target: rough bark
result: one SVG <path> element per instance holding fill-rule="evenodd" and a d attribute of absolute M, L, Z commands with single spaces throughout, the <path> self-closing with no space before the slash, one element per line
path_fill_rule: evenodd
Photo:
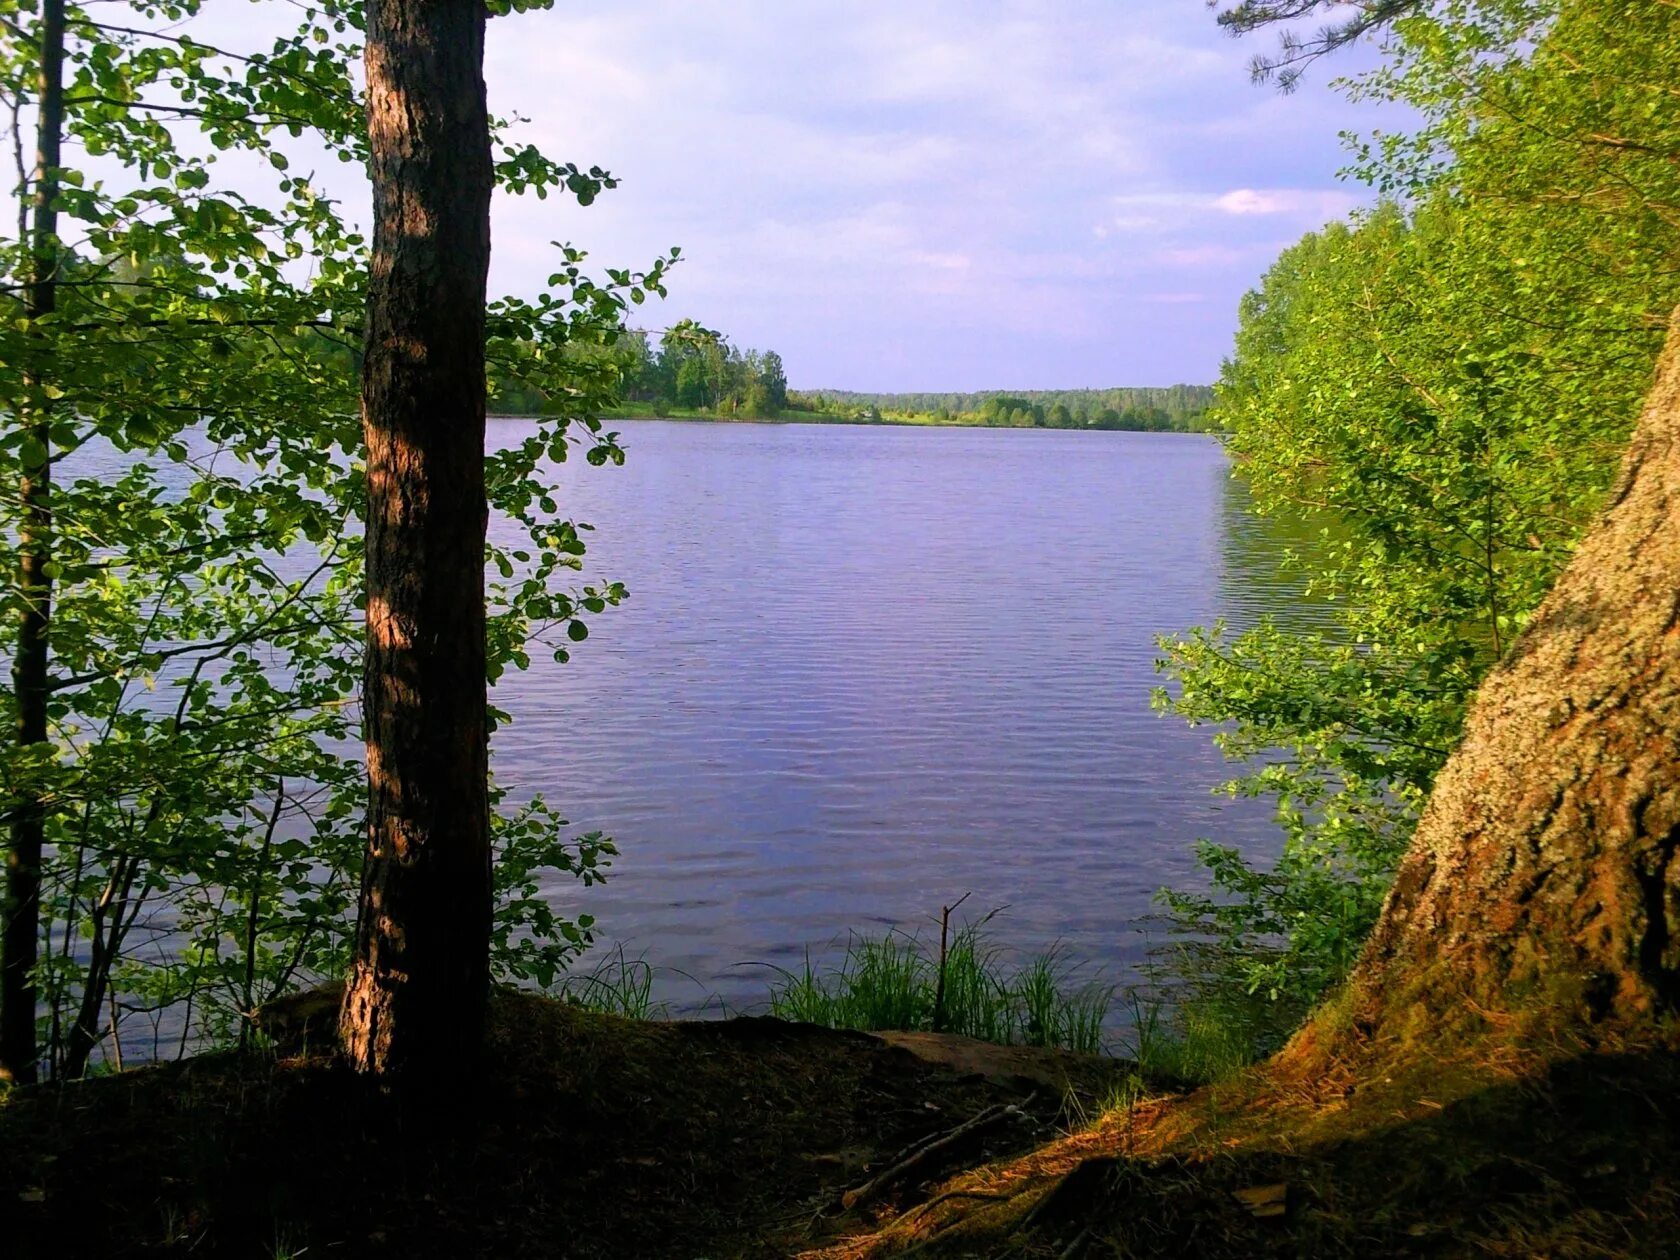
<path fill-rule="evenodd" d="M 18 585 L 21 601 L 12 674 L 17 707 L 15 736 L 20 746 L 42 745 L 48 741 L 49 635 L 53 587 L 49 566 L 52 554 L 52 527 L 50 410 L 41 386 L 44 363 L 33 363 L 26 369 L 25 392 L 35 413 L 25 419 L 33 440 L 25 450 L 19 487 Z M 39 908 L 46 814 L 39 798 L 15 801 L 7 851 L 3 931 L 0 935 L 0 1080 L 35 1081 L 37 1074 L 36 1018 L 38 995 L 34 974 L 39 954 Z M 24 298 L 24 314 L 31 320 L 49 317 L 56 309 L 59 260 L 57 214 L 58 174 L 61 158 L 65 17 L 64 0 L 47 0 L 42 9 L 40 61 L 37 76 L 39 103 L 36 162 L 33 178 L 29 273 Z"/>
<path fill-rule="evenodd" d="M 484 577 L 486 510 L 483 474 L 485 419 L 484 314 L 492 172 L 482 67 L 486 6 L 464 0 L 370 0 L 367 10 L 366 70 L 375 227 L 365 338 L 363 413 L 368 475 L 366 672 L 363 697 L 369 789 L 366 853 L 354 960 L 339 1021 L 344 1057 L 356 1070 L 388 1076 L 459 1070 L 479 1047 L 487 995 L 491 904 L 487 790 Z"/>
<path fill-rule="evenodd" d="M 1304 1040 L 1414 1043 L 1454 1030 L 1638 1031 L 1680 1011 L 1680 316 L 1677 312 L 1656 377 L 1607 506 L 1503 663 L 1484 682 L 1467 721 L 1466 736 L 1443 770 L 1343 1005 L 1308 1029 Z"/>

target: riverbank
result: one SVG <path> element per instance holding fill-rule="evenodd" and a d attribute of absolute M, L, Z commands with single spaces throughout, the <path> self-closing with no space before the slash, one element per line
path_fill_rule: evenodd
<path fill-rule="evenodd" d="M 485 1073 L 461 1084 L 466 1127 L 446 1132 L 428 1115 L 369 1098 L 331 1064 L 320 1028 L 293 1021 L 276 1056 L 215 1055 L 54 1088 L 18 1090 L 0 1103 L 0 1233 L 8 1257 L 250 1256 L 561 1257 L 855 1257 L 901 1255 L 1065 1257 L 1450 1256 L 1665 1256 L 1680 1236 L 1680 1063 L 1673 1044 L 1431 1065 L 1354 1089 L 1350 1079 L 1291 1080 L 1264 1070 L 1190 1095 L 1135 1080 L 1127 1063 L 926 1035 L 874 1037 L 764 1019 L 665 1024 L 619 1020 L 526 994 L 495 998 Z"/>
<path fill-rule="evenodd" d="M 856 425 L 933 425 L 933 418 L 886 417 L 870 418 L 849 414 L 788 409 L 771 415 L 751 415 L 744 413 L 716 413 L 708 409 L 688 408 L 648 403 L 626 403 L 602 414 L 603 419 L 651 419 L 732 424 L 790 424 L 794 423 Z"/>
<path fill-rule="evenodd" d="M 1336 1059 L 1305 1073 L 1288 1052 L 1237 1078 L 1187 1094 L 1144 1099 L 1032 1152 L 956 1176 L 936 1187 L 923 1209 L 805 1255 L 807 1260 L 866 1260 L 897 1255 L 1153 1260 L 1360 1257 L 1654 1260 L 1680 1253 L 1680 1043 L 1671 1027 L 1660 1041 L 1584 1046 L 1559 1037 L 1524 1046 L 1517 1038 L 1481 1045 L 1448 1039 L 1425 1058 L 1366 1046 L 1389 1065 L 1376 1074 Z"/>
<path fill-rule="evenodd" d="M 922 1200 L 927 1182 L 1035 1147 L 1099 1107 L 1128 1077 L 1123 1062 L 921 1034 L 889 1039 L 764 1019 L 677 1023 L 636 1022 L 587 1012 L 537 996 L 507 994 L 494 999 L 485 1075 L 460 1084 L 469 1120 L 465 1132 L 442 1136 L 428 1117 L 371 1103 L 330 1062 L 330 1001 L 285 1022 L 278 1056 L 213 1055 L 52 1088 L 16 1091 L 0 1105 L 0 1240 L 8 1260 L 78 1256 L 549 1256 L 608 1257 L 783 1256 L 872 1227 Z M 924 1141 L 945 1143 L 871 1187 Z"/>
<path fill-rule="evenodd" d="M 703 410 L 672 408 L 642 408 L 624 407 L 601 413 L 602 420 L 645 419 L 699 423 L 767 425 L 806 424 L 875 427 L 880 426 L 974 428 L 982 426 L 909 417 L 880 417 L 874 418 L 800 411 L 785 411 L 774 415 L 718 414 Z"/>
<path fill-rule="evenodd" d="M 1091 425 L 1004 425 L 986 424 L 972 416 L 959 415 L 941 418 L 929 413 L 881 412 L 872 416 L 824 411 L 786 410 L 770 415 L 722 414 L 703 409 L 639 403 L 628 403 L 599 413 L 602 420 L 648 419 L 727 424 L 802 424 L 958 428 L 1028 428 L 1099 432 L 1195 433 L 1218 436 L 1218 430 L 1181 428 L 1131 428 Z M 538 419 L 539 414 L 497 410 L 491 418 Z"/>

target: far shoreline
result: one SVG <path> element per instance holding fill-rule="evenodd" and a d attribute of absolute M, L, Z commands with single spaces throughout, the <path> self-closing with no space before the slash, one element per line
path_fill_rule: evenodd
<path fill-rule="evenodd" d="M 953 419 L 944 421 L 900 416 L 884 416 L 873 419 L 802 412 L 785 412 L 775 416 L 724 416 L 695 412 L 684 414 L 659 414 L 637 411 L 611 410 L 595 413 L 603 421 L 657 421 L 698 424 L 783 426 L 802 425 L 815 426 L 884 427 L 1034 432 L 1123 433 L 1193 436 L 1221 438 L 1224 434 L 1218 429 L 1156 428 L 1134 428 L 1060 425 L 991 425 Z M 539 420 L 547 418 L 543 413 L 500 411 L 487 412 L 487 420 Z"/>

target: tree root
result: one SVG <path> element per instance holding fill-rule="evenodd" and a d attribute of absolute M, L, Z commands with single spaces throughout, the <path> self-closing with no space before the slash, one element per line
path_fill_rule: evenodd
<path fill-rule="evenodd" d="M 849 1210 L 876 1197 L 885 1189 L 919 1167 L 930 1158 L 975 1134 L 1005 1121 L 1017 1121 L 1027 1118 L 1024 1109 L 1037 1095 L 1030 1095 L 1023 1104 L 998 1104 L 987 1108 L 968 1120 L 943 1133 L 933 1135 L 907 1148 L 882 1172 L 865 1183 L 842 1193 L 840 1201 L 842 1208 Z"/>

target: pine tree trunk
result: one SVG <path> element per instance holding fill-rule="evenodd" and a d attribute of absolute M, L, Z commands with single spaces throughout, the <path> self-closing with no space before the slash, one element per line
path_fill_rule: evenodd
<path fill-rule="evenodd" d="M 461 1070 L 478 1050 L 487 996 L 491 905 L 487 789 L 484 575 L 485 300 L 492 173 L 482 67 L 486 8 L 469 0 L 368 0 L 366 62 L 375 228 L 365 339 L 363 409 L 368 475 L 366 668 L 363 700 L 369 785 L 368 837 L 353 965 L 339 1022 L 344 1056 L 358 1072 L 412 1075 Z"/>
<path fill-rule="evenodd" d="M 26 368 L 26 389 L 33 397 L 19 483 L 18 589 L 22 597 L 12 671 L 17 710 L 16 737 L 20 747 L 48 742 L 49 638 L 53 585 L 49 564 L 52 558 L 51 433 L 49 403 L 41 390 L 44 362 Z M 45 845 L 45 809 L 38 797 L 15 801 L 7 852 L 0 954 L 0 1079 L 29 1083 L 37 1078 L 36 1019 L 39 990 L 34 975 L 39 955 L 41 870 Z M 63 122 L 63 68 L 66 24 L 64 0 L 47 0 L 41 9 L 37 154 L 33 181 L 29 273 L 24 298 L 25 315 L 33 320 L 49 316 L 56 310 L 59 262 L 57 205 Z"/>
<path fill-rule="evenodd" d="M 1307 1028 L 1295 1048 L 1399 1047 L 1424 1046 L 1448 1033 L 1635 1034 L 1680 1011 L 1680 318 L 1679 311 L 1609 504 L 1505 660 L 1484 682 L 1467 721 L 1466 737 L 1443 770 L 1346 997 Z"/>

